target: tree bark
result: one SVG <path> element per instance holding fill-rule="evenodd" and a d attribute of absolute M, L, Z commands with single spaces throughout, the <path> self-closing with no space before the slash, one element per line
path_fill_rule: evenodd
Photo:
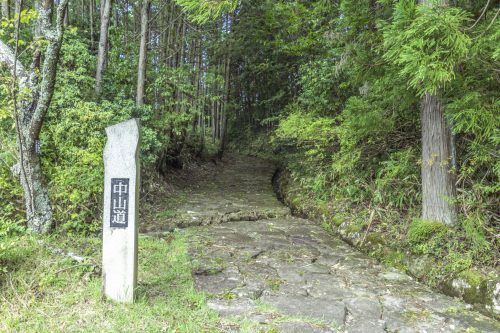
<path fill-rule="evenodd" d="M 421 168 L 422 176 L 422 218 L 428 220 L 436 221 L 451 225 L 456 224 L 456 213 L 455 206 L 453 201 L 455 196 L 455 180 L 451 169 L 452 161 L 451 132 L 446 121 L 443 106 L 438 97 L 427 93 L 422 100 L 422 164 Z"/>
<path fill-rule="evenodd" d="M 98 98 L 102 94 L 103 74 L 105 65 L 107 60 L 108 40 L 108 36 L 112 4 L 112 0 L 104 0 L 101 4 L 101 17 L 100 34 L 98 54 L 97 60 L 96 79 L 95 93 Z"/>
<path fill-rule="evenodd" d="M 57 16 L 55 26 L 51 22 L 52 0 L 40 0 L 36 3 L 38 14 L 37 27 L 47 42 L 42 69 L 38 72 L 37 63 L 40 59 L 35 55 L 31 73 L 27 72 L 24 67 L 17 59 L 17 49 L 14 53 L 7 45 L 0 40 L 0 62 L 5 64 L 12 74 L 14 83 L 12 91 L 14 102 L 14 117 L 16 125 L 18 157 L 19 161 L 12 169 L 15 176 L 19 177 L 24 191 L 27 225 L 33 232 L 44 233 L 50 231 L 52 220 L 52 211 L 47 188 L 43 181 L 40 159 L 36 148 L 37 142 L 42 126 L 45 115 L 48 109 L 53 95 L 56 77 L 57 63 L 61 46 L 64 29 L 63 24 L 64 12 L 69 0 L 61 0 L 57 10 Z M 22 92 L 20 101 L 17 101 L 18 91 Z M 20 11 L 20 5 L 16 9 Z"/>
<path fill-rule="evenodd" d="M 90 30 L 90 34 L 91 50 L 94 50 L 94 20 L 95 4 L 95 0 L 91 0 L 89 3 L 89 15 L 90 21 L 89 19 Z"/>
<path fill-rule="evenodd" d="M 147 45 L 149 12 L 151 0 L 143 0 L 143 3 L 141 11 L 141 32 L 140 49 L 139 56 L 138 73 L 137 86 L 136 101 L 136 105 L 140 107 L 140 106 L 144 105 L 144 101 L 145 79 L 146 75 L 147 53 Z"/>
<path fill-rule="evenodd" d="M 7 19 L 7 20 L 10 19 L 10 7 L 9 0 L 2 0 L 2 9 L 1 7 L 2 18 Z"/>
<path fill-rule="evenodd" d="M 438 96 L 426 93 L 421 102 L 422 106 L 421 116 L 422 128 L 422 164 L 421 168 L 422 180 L 422 219 L 440 222 L 451 226 L 456 224 L 457 218 L 455 203 L 454 202 L 456 189 L 455 186 L 455 179 L 452 168 L 453 160 L 452 134 L 445 117 L 445 113 L 443 105 Z M 431 0 L 419 0 L 419 4 L 431 6 L 435 4 Z M 448 0 L 440 0 L 439 5 L 447 5 Z"/>
<path fill-rule="evenodd" d="M 64 16 L 64 25 L 65 27 L 69 26 L 70 23 L 69 18 L 69 4 L 66 8 Z"/>
<path fill-rule="evenodd" d="M 231 58 L 229 54 L 226 57 L 224 69 L 224 101 L 222 109 L 222 117 L 221 132 L 221 136 L 219 145 L 218 154 L 219 159 L 222 159 L 225 149 L 227 141 L 227 137 L 228 115 L 227 115 L 231 89 L 230 82 L 231 74 L 230 70 L 231 64 Z"/>

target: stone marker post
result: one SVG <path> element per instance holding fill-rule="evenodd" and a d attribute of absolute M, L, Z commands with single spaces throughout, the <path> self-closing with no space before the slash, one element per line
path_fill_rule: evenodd
<path fill-rule="evenodd" d="M 102 270 L 103 278 L 103 292 L 106 297 L 119 302 L 130 303 L 134 301 L 137 276 L 138 213 L 140 180 L 140 164 L 139 160 L 140 146 L 139 120 L 131 118 L 131 120 L 106 128 L 108 139 L 104 151 L 105 178 L 104 193 Z"/>

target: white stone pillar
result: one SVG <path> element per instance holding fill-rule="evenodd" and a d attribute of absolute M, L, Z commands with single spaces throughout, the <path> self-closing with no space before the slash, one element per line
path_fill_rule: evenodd
<path fill-rule="evenodd" d="M 134 301 L 137 278 L 138 213 L 139 203 L 140 175 L 140 135 L 138 118 L 105 128 L 108 138 L 104 151 L 105 180 L 104 189 L 103 236 L 103 247 L 102 262 L 103 292 L 106 297 L 118 302 L 130 303 Z"/>

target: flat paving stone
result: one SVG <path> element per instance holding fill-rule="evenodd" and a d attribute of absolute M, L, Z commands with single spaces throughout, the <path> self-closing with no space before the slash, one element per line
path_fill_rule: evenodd
<path fill-rule="evenodd" d="M 213 180 L 190 189 L 191 197 L 182 208 L 196 217 L 216 221 L 209 225 L 191 227 L 189 253 L 196 267 L 193 273 L 197 289 L 211 294 L 208 305 L 223 317 L 244 319 L 255 324 L 256 332 L 276 331 L 281 332 L 363 332 L 367 333 L 386 332 L 500 332 L 499 322 L 471 310 L 460 301 L 431 290 L 402 272 L 387 268 L 338 239 L 329 235 L 319 226 L 311 221 L 286 215 L 286 210 L 274 195 L 271 184 L 274 167 L 265 161 L 240 156 L 229 158 L 222 172 L 214 175 Z M 235 206 L 240 211 L 252 212 L 256 219 L 224 221 L 224 211 L 234 215 Z M 265 217 L 270 210 L 277 215 L 272 218 Z M 238 332 L 238 327 L 232 326 L 230 331 Z"/>

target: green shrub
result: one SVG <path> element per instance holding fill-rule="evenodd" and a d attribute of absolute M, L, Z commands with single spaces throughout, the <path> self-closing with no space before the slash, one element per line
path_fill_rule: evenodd
<path fill-rule="evenodd" d="M 411 147 L 404 150 L 393 153 L 385 160 L 380 163 L 381 167 L 378 172 L 375 181 L 375 186 L 374 199 L 375 203 L 397 208 L 400 209 L 407 209 L 416 205 L 420 202 L 421 195 L 419 174 L 416 154 L 414 149 Z"/>
<path fill-rule="evenodd" d="M 13 127 L 12 104 L 10 97 L 10 88 L 9 83 L 0 77 L 0 221 L 17 221 L 22 220 L 24 203 L 22 196 L 22 190 L 18 180 L 11 174 L 11 168 L 16 162 L 16 147 L 15 132 Z M 0 68 L 0 76 L 3 72 Z M 0 225 L 0 233 L 2 228 Z"/>
<path fill-rule="evenodd" d="M 0 215 L 0 274 L 7 271 L 7 264 L 9 260 L 9 253 L 11 249 L 15 247 L 17 241 L 16 238 L 17 236 L 22 234 L 25 232 L 25 228 L 18 223 L 11 220 L 5 218 Z"/>
<path fill-rule="evenodd" d="M 106 138 L 104 129 L 108 126 L 129 118 L 133 110 L 132 105 L 121 105 L 105 102 L 98 104 L 91 102 L 77 102 L 72 106 L 60 110 L 50 109 L 41 138 L 43 144 L 42 155 L 43 166 L 46 176 L 50 180 L 49 186 L 56 222 L 66 229 L 81 231 L 92 229 L 92 225 L 99 217 L 102 198 L 103 176 L 104 171 L 102 154 Z"/>

